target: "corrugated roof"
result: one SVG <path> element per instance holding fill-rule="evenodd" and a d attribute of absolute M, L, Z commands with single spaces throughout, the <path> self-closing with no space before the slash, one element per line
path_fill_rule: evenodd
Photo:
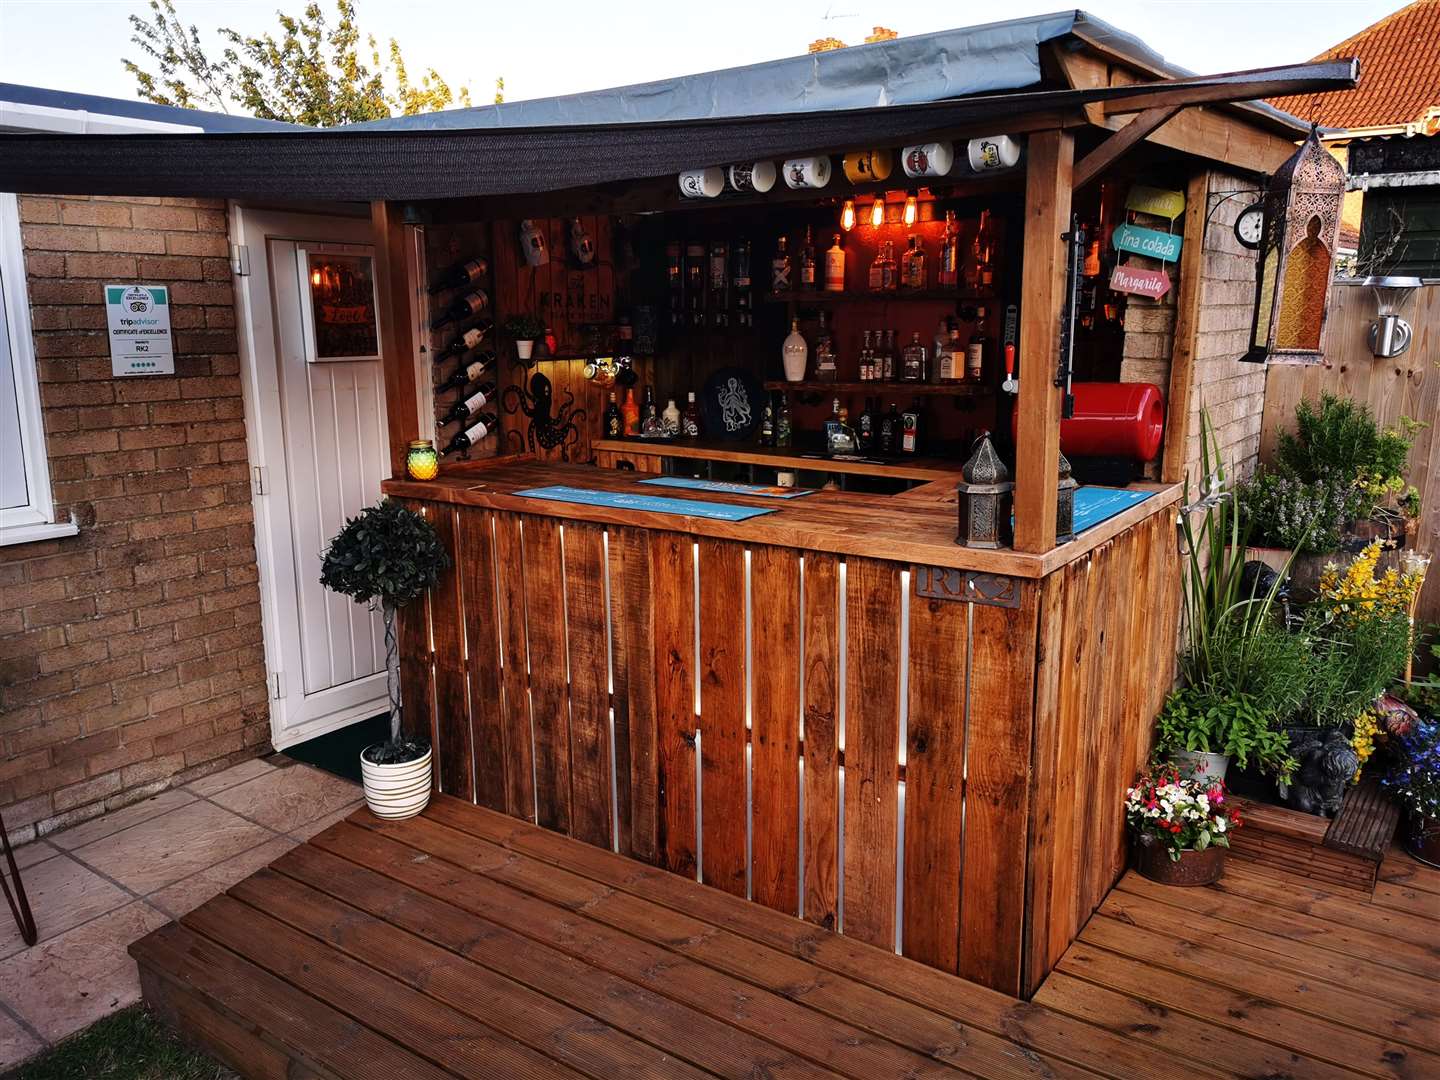
<path fill-rule="evenodd" d="M 1364 77 L 1358 89 L 1344 94 L 1307 94 L 1271 99 L 1273 106 L 1327 128 L 1352 129 L 1400 125 L 1422 121 L 1429 109 L 1440 106 L 1440 0 L 1418 0 L 1321 54 L 1316 61 L 1357 55 L 1361 61 Z"/>

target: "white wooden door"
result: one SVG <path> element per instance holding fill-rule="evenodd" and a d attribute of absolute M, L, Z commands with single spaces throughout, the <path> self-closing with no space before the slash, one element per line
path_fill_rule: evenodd
<path fill-rule="evenodd" d="M 246 407 L 255 484 L 256 527 L 271 691 L 272 742 L 279 749 L 385 711 L 384 646 L 380 614 L 323 588 L 318 581 L 326 542 L 354 515 L 380 498 L 380 482 L 389 472 L 383 374 L 376 344 L 373 357 L 364 340 L 356 347 L 335 349 L 333 334 L 317 337 L 311 275 L 318 286 L 332 263 L 374 270 L 369 220 L 236 209 L 236 233 L 244 247 L 249 273 L 237 279 L 246 353 Z M 356 285 L 347 277 L 347 303 L 354 300 Z"/>

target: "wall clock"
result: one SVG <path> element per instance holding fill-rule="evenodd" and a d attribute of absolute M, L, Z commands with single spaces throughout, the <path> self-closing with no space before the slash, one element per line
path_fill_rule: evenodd
<path fill-rule="evenodd" d="M 1260 246 L 1263 233 L 1264 217 L 1263 203 L 1258 202 L 1241 211 L 1234 224 L 1234 231 L 1237 241 L 1249 250 L 1257 250 Z"/>

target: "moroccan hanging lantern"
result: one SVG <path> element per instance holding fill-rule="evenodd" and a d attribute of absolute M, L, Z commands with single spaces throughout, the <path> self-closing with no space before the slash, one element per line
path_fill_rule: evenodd
<path fill-rule="evenodd" d="M 1344 168 L 1322 145 L 1313 126 L 1309 137 L 1269 180 L 1262 200 L 1263 223 L 1258 255 L 1255 310 L 1249 349 L 1242 359 L 1249 362 L 1274 361 L 1305 364 L 1320 363 L 1329 294 L 1335 271 L 1336 249 L 1346 177 Z"/>
<path fill-rule="evenodd" d="M 1074 520 L 1075 498 L 1078 482 L 1072 477 L 1072 466 L 1064 454 L 1060 451 L 1058 461 L 1056 540 L 1057 546 L 1069 542 L 1075 538 Z"/>
<path fill-rule="evenodd" d="M 1009 479 L 1009 471 L 996 451 L 987 433 L 983 433 L 977 441 L 973 453 L 962 467 L 962 481 L 957 484 L 959 525 L 956 542 L 962 546 L 991 549 L 1011 546 L 1012 540 L 1012 505 L 1014 484 Z"/>

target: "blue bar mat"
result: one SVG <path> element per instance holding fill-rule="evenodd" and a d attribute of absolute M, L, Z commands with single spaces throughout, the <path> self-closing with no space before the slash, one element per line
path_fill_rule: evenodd
<path fill-rule="evenodd" d="M 681 515 L 727 521 L 739 521 L 774 512 L 776 508 L 751 507 L 686 499 L 614 492 L 557 485 L 514 492 L 518 496 L 596 506 Z"/>
<path fill-rule="evenodd" d="M 1095 526 L 1152 496 L 1154 492 L 1091 486 L 1081 486 L 1075 491 L 1074 529 L 1078 533 Z"/>
<path fill-rule="evenodd" d="M 644 484 L 676 488 L 680 488 L 772 498 L 791 499 L 814 493 L 815 489 L 791 488 L 680 477 L 664 476 L 644 479 L 637 482 Z"/>

